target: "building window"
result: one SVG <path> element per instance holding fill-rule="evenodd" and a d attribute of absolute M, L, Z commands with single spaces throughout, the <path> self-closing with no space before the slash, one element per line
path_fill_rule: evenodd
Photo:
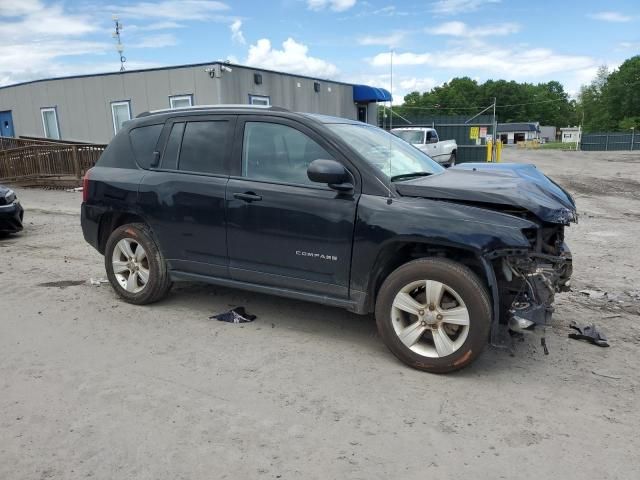
<path fill-rule="evenodd" d="M 249 98 L 249 104 L 254 105 L 270 106 L 270 97 L 268 96 L 252 95 L 250 93 Z"/>
<path fill-rule="evenodd" d="M 130 101 L 119 101 L 117 102 L 112 102 L 111 105 L 114 132 L 116 135 L 122 127 L 125 122 L 131 119 Z"/>
<path fill-rule="evenodd" d="M 50 107 L 46 108 L 42 108 L 41 112 L 45 137 L 51 139 L 60 139 L 60 134 L 56 107 Z"/>
<path fill-rule="evenodd" d="M 170 106 L 172 109 L 179 108 L 191 107 L 193 104 L 193 95 L 180 95 L 178 96 L 173 96 L 169 97 L 170 101 Z"/>

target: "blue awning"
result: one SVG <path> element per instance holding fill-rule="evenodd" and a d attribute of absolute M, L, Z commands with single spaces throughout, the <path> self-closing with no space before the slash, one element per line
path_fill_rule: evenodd
<path fill-rule="evenodd" d="M 391 94 L 387 89 L 373 87 L 365 85 L 353 85 L 353 96 L 354 102 L 370 103 L 371 102 L 385 102 L 393 100 Z"/>

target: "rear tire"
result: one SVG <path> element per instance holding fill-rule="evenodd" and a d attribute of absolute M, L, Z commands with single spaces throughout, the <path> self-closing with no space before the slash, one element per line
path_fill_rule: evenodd
<path fill-rule="evenodd" d="M 105 252 L 105 266 L 108 278 L 116 293 L 126 301 L 130 303 L 140 305 L 149 304 L 160 300 L 168 294 L 172 284 L 166 262 L 155 241 L 149 227 L 141 223 L 134 223 L 120 226 L 112 232 L 107 241 Z"/>
<path fill-rule="evenodd" d="M 492 313 L 489 296 L 485 287 L 474 273 L 465 266 L 453 261 L 437 258 L 423 258 L 404 264 L 389 275 L 380 288 L 376 301 L 375 315 L 379 333 L 386 345 L 396 357 L 411 367 L 434 373 L 446 373 L 461 369 L 474 361 L 488 342 Z"/>
<path fill-rule="evenodd" d="M 447 166 L 451 167 L 455 166 L 456 162 L 456 153 L 455 151 L 451 153 L 450 160 Z"/>

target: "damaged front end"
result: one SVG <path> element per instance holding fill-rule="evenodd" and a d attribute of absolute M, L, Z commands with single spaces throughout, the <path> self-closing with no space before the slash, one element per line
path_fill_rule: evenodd
<path fill-rule="evenodd" d="M 543 327 L 541 331 L 544 338 L 544 327 L 549 324 L 554 310 L 553 304 L 556 292 L 569 291 L 572 271 L 572 255 L 564 241 L 564 225 L 547 225 L 530 233 L 531 250 L 508 250 L 493 253 L 493 265 L 500 294 L 500 324 L 507 327 L 511 333 L 521 334 L 533 330 L 537 327 Z M 497 336 L 492 334 L 492 343 L 496 343 Z M 544 339 L 541 345 L 545 346 Z"/>

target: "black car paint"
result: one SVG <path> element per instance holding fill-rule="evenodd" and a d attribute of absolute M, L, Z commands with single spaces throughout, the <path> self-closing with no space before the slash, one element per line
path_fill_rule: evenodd
<path fill-rule="evenodd" d="M 576 219 L 576 206 L 570 195 L 538 170 L 535 166 L 522 164 L 494 164 L 469 163 L 458 165 L 448 170 L 446 175 L 439 174 L 407 181 L 396 186 L 401 195 L 469 202 L 488 205 L 503 205 L 509 207 L 520 207 L 530 212 L 540 219 L 546 222 L 568 224 Z"/>
<path fill-rule="evenodd" d="M 142 117 L 131 122 L 117 135 L 89 175 L 88 201 L 82 204 L 82 226 L 86 240 L 103 253 L 105 240 L 102 230 L 109 231 L 109 223 L 124 215 L 141 219 L 150 225 L 169 264 L 172 278 L 200 280 L 340 306 L 359 313 L 372 312 L 375 293 L 389 256 L 407 244 L 427 245 L 431 249 L 455 249 L 476 260 L 493 297 L 495 321 L 499 315 L 499 294 L 493 260 L 503 255 L 524 255 L 533 248 L 524 231 L 538 229 L 551 219 L 524 188 L 519 199 L 517 187 L 496 200 L 489 191 L 475 188 L 472 194 L 462 196 L 466 186 L 460 182 L 480 178 L 489 182 L 491 175 L 453 169 L 414 181 L 391 183 L 323 123 L 351 121 L 327 117 L 257 109 L 202 110 L 201 115 L 232 115 L 238 118 L 231 148 L 228 152 L 227 171 L 220 175 L 198 175 L 155 168 L 144 169 L 135 163 L 127 132 L 133 128 L 195 115 L 197 111 L 176 111 Z M 353 177 L 354 188 L 351 193 L 338 192 L 325 185 L 300 186 L 250 180 L 240 175 L 243 123 L 255 119 L 292 125 L 310 136 L 344 165 Z M 527 217 L 483 207 L 494 203 L 528 209 Z M 550 208 L 549 199 L 554 196 L 562 209 L 574 203 L 567 193 L 565 199 L 554 190 L 545 200 L 544 208 Z M 166 126 L 155 149 L 161 152 L 167 137 Z M 438 195 L 430 191 L 429 182 L 438 185 Z M 539 194 L 546 189 L 543 183 L 535 188 Z M 443 185 L 456 188 L 454 194 Z M 528 183 L 520 178 L 519 186 Z"/>
<path fill-rule="evenodd" d="M 15 194 L 10 194 L 11 189 L 0 184 L 0 233 L 3 234 L 19 232 L 23 230 L 23 221 L 24 211 Z"/>

